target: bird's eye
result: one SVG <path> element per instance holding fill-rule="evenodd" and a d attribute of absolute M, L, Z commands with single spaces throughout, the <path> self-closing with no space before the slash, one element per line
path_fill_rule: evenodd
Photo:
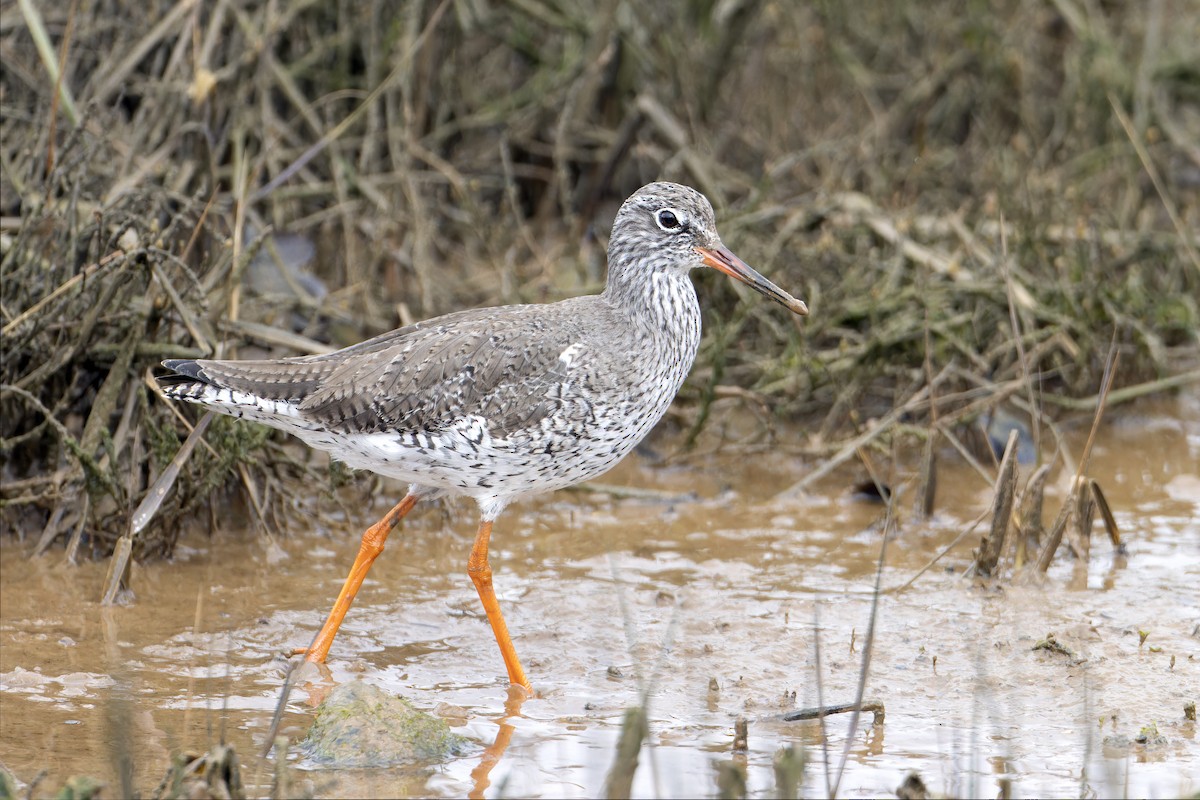
<path fill-rule="evenodd" d="M 681 213 L 672 209 L 662 209 L 656 213 L 655 218 L 658 225 L 663 231 L 677 231 L 685 227 L 684 217 Z"/>

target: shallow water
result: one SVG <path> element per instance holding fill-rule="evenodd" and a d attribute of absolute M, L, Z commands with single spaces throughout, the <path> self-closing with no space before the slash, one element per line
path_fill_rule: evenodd
<path fill-rule="evenodd" d="M 809 469 L 780 452 L 695 458 L 663 468 L 635 455 L 604 481 L 677 494 L 678 501 L 566 491 L 512 508 L 496 524 L 491 557 L 501 603 L 538 698 L 510 704 L 501 660 L 465 569 L 476 520 L 468 502 L 419 509 L 393 534 L 334 645 L 329 664 L 334 682 L 361 678 L 443 717 L 479 746 L 466 756 L 414 770 L 298 771 L 296 778 L 324 796 L 394 795 L 599 796 L 614 756 L 623 712 L 649 688 L 650 739 L 633 786 L 639 796 L 714 795 L 717 762 L 730 759 L 735 719 L 749 719 L 747 767 L 751 796 L 772 796 L 774 752 L 790 743 L 807 749 L 806 794 L 825 795 L 847 748 L 848 714 L 828 718 L 828 762 L 822 753 L 819 723 L 777 721 L 790 708 L 854 698 L 880 544 L 881 507 L 854 498 L 844 487 L 863 476 L 843 469 L 805 495 L 788 490 Z M 1087 567 L 1059 558 L 1045 584 L 987 588 L 959 577 L 980 537 L 973 533 L 906 591 L 884 595 L 880 603 L 866 696 L 884 702 L 887 720 L 875 727 L 867 714 L 849 743 L 838 795 L 889 795 L 914 768 L 933 792 L 993 797 L 1008 780 L 1014 795 L 1177 796 L 1200 789 L 1200 744 L 1183 711 L 1200 684 L 1200 401 L 1183 397 L 1111 412 L 1088 472 L 1102 484 L 1128 544 L 1128 556 L 1116 556 L 1098 528 Z M 308 645 L 356 553 L 360 528 L 382 514 L 403 490 L 335 529 L 298 530 L 272 540 L 239 530 L 185 538 L 174 560 L 135 569 L 136 605 L 102 610 L 96 602 L 106 565 L 64 566 L 59 552 L 33 561 L 8 537 L 0 554 L 0 761 L 26 783 L 45 770 L 37 795 L 53 793 L 69 775 L 91 773 L 118 786 L 117 755 L 133 754 L 133 785 L 145 795 L 158 784 L 174 750 L 201 751 L 222 738 L 236 746 L 245 779 L 260 794 L 269 790 L 273 765 L 259 759 L 286 669 L 280 650 Z M 947 451 L 940 468 L 938 513 L 931 522 L 908 521 L 888 544 L 882 586 L 905 582 L 989 505 L 991 488 Z M 311 720 L 310 692 L 297 690 L 289 701 L 281 733 L 300 739 Z M 1056 512 L 1070 477 L 1058 470 L 1047 497 L 1047 522 Z M 1151 723 L 1166 740 L 1156 745 L 1125 744 Z M 1032 648 L 1051 632 L 1072 656 Z M 1089 419 L 1069 435 L 1077 459 Z M 801 435 L 780 431 L 783 446 Z"/>

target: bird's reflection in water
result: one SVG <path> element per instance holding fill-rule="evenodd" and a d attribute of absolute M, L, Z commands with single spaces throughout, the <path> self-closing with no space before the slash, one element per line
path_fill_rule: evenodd
<path fill-rule="evenodd" d="M 478 764 L 472 771 L 470 775 L 474 786 L 468 796 L 474 800 L 485 797 L 485 790 L 491 786 L 490 773 L 503 757 L 515 731 L 515 725 L 510 721 L 519 716 L 524 702 L 532 696 L 523 686 L 513 684 L 509 687 L 503 715 L 497 722 L 499 729 L 493 743 L 485 749 Z"/>

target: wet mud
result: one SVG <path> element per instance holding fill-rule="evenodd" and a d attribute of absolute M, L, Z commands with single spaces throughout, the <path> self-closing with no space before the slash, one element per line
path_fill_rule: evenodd
<path fill-rule="evenodd" d="M 843 468 L 804 493 L 791 489 L 808 469 L 785 452 L 803 432 L 780 430 L 777 452 L 716 452 L 659 465 L 636 454 L 603 480 L 656 493 L 562 492 L 514 507 L 496 523 L 491 555 L 500 602 L 538 696 L 528 700 L 508 691 L 499 654 L 465 569 L 475 525 L 474 508 L 464 501 L 417 510 L 394 532 L 333 646 L 327 678 L 316 672 L 290 696 L 279 730 L 294 743 L 304 738 L 316 713 L 309 702 L 333 685 L 361 680 L 446 721 L 469 745 L 447 757 L 396 769 L 312 769 L 293 747 L 294 788 L 333 797 L 362 795 L 593 796 L 603 793 L 626 709 L 646 698 L 649 733 L 632 786 L 637 796 L 714 795 L 723 761 L 743 763 L 751 796 L 771 796 L 775 752 L 790 744 L 807 750 L 804 792 L 823 796 L 832 780 L 843 797 L 892 793 L 914 769 L 935 793 L 994 797 L 1006 781 L 1015 795 L 1179 796 L 1200 789 L 1200 744 L 1184 710 L 1200 683 L 1200 402 L 1181 398 L 1112 411 L 1094 451 L 1091 475 L 1102 483 L 1129 550 L 1120 556 L 1097 533 L 1087 565 L 1059 558 L 1043 583 L 990 584 L 962 577 L 979 539 L 974 533 L 907 589 L 880 598 L 866 696 L 884 703 L 887 718 L 876 726 L 866 714 L 847 744 L 848 714 L 826 718 L 827 754 L 818 721 L 784 722 L 780 716 L 798 707 L 851 701 L 857 688 L 881 541 L 883 507 L 852 494 L 864 476 Z M 60 553 L 30 560 L 21 545 L 6 537 L 0 567 L 0 761 L 24 783 L 41 776 L 37 794 L 52 793 L 71 775 L 93 774 L 119 795 L 121 760 L 132 763 L 131 784 L 146 793 L 159 783 L 174 751 L 199 751 L 225 740 L 242 755 L 242 778 L 252 793 L 267 793 L 275 766 L 260 758 L 287 667 L 281 651 L 307 645 L 340 587 L 363 528 L 389 508 L 404 487 L 341 523 L 264 538 L 234 519 L 217 536 L 187 535 L 172 561 L 135 567 L 136 604 L 112 609 L 97 605 L 105 564 L 64 565 Z M 939 477 L 938 511 L 930 521 L 906 520 L 888 541 L 881 585 L 888 589 L 908 580 L 990 505 L 992 487 L 946 452 Z M 1060 466 L 1051 478 L 1046 515 L 1051 519 L 1071 479 Z M 748 720 L 745 751 L 733 754 L 735 722 Z M 1068 428 L 1077 453 L 1090 420 Z M 719 426 L 699 447 L 715 449 Z"/>

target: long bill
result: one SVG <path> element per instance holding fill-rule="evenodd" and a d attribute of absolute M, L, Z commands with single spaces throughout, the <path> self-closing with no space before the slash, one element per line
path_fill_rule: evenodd
<path fill-rule="evenodd" d="M 704 264 L 718 270 L 782 305 L 797 314 L 806 316 L 808 312 L 806 304 L 780 288 L 755 270 L 724 246 L 696 247 L 696 251 L 702 255 Z"/>

